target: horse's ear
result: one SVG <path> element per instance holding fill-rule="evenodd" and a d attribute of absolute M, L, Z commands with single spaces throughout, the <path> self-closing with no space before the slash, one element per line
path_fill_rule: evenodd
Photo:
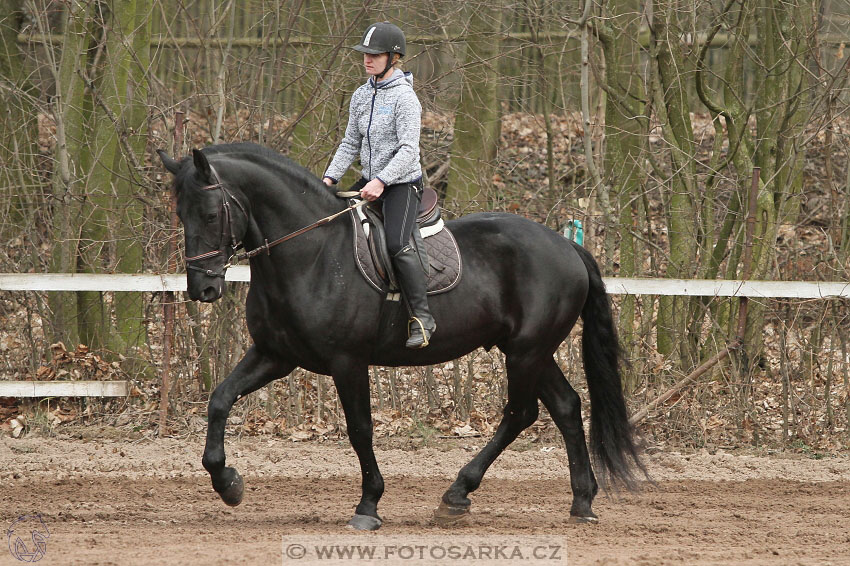
<path fill-rule="evenodd" d="M 174 175 L 176 175 L 180 169 L 179 162 L 170 157 L 164 150 L 159 149 L 157 152 L 163 164 L 168 171 Z"/>
<path fill-rule="evenodd" d="M 200 149 L 192 149 L 194 165 L 201 180 L 211 182 L 212 175 L 210 165 L 206 157 Z"/>

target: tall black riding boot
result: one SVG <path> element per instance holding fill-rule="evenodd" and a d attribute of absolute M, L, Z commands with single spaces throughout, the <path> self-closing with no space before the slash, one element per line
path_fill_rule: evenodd
<path fill-rule="evenodd" d="M 426 294 L 427 290 L 425 278 L 418 254 L 412 246 L 408 245 L 399 252 L 392 258 L 397 280 L 411 316 L 408 323 L 409 337 L 406 343 L 406 348 L 417 349 L 428 346 L 430 338 L 436 328 L 436 324 L 429 310 Z"/>

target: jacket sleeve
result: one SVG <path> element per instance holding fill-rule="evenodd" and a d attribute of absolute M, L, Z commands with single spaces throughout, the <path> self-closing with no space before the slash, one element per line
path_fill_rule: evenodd
<path fill-rule="evenodd" d="M 358 91 L 355 91 L 350 102 L 348 123 L 345 132 L 344 136 L 333 158 L 324 175 L 332 179 L 335 183 L 339 181 L 358 156 L 361 148 L 363 136 L 360 133 L 357 125 L 358 121 L 357 113 L 358 109 L 357 98 L 358 100 Z"/>
<path fill-rule="evenodd" d="M 395 126 L 399 145 L 389 163 L 376 175 L 386 186 L 412 180 L 410 175 L 415 171 L 421 171 L 420 156 L 421 106 L 418 99 L 413 91 L 398 100 L 395 115 Z"/>

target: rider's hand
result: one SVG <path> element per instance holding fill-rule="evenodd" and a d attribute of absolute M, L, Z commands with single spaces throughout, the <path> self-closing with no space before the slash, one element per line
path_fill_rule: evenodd
<path fill-rule="evenodd" d="M 325 185 L 329 187 L 333 186 L 334 183 L 333 180 L 328 177 L 324 177 L 322 180 Z"/>
<path fill-rule="evenodd" d="M 381 180 L 376 178 L 368 182 L 360 191 L 361 197 L 368 201 L 374 201 L 382 195 L 385 185 Z"/>

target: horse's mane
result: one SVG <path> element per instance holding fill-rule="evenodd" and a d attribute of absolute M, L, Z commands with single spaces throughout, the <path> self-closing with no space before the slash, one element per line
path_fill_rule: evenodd
<path fill-rule="evenodd" d="M 238 142 L 240 143 L 221 144 L 204 147 L 203 151 L 206 156 L 213 159 L 217 156 L 237 157 L 272 170 L 278 177 L 290 179 L 318 194 L 320 198 L 333 202 L 337 200 L 323 183 L 309 170 L 288 157 L 266 147 L 250 142 Z"/>

